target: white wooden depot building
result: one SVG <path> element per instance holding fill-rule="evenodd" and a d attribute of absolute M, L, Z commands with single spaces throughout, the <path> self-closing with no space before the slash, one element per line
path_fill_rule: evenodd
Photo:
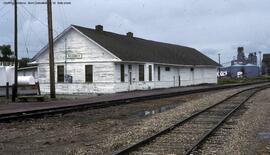
<path fill-rule="evenodd" d="M 125 35 L 104 31 L 102 26 L 98 25 L 95 29 L 86 28 L 80 26 L 72 25 L 54 39 L 55 72 L 56 90 L 56 94 L 76 94 L 99 93 L 111 93 L 135 90 L 145 90 L 157 88 L 162 88 L 175 87 L 208 83 L 217 83 L 217 70 L 218 64 L 195 49 L 187 47 L 137 38 L 130 32 Z M 41 92 L 45 94 L 49 93 L 49 62 L 48 49 L 46 45 L 33 59 L 33 63 L 38 64 L 38 79 L 40 84 Z"/>

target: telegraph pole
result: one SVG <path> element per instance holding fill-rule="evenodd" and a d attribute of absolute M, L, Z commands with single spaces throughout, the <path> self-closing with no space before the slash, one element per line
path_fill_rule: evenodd
<path fill-rule="evenodd" d="M 17 21 L 17 0 L 14 0 L 14 49 L 15 61 L 14 66 L 15 64 L 14 71 L 14 84 L 12 88 L 12 101 L 14 102 L 16 101 L 17 93 L 17 85 L 18 81 L 17 76 L 18 60 L 18 37 L 17 30 L 18 32 Z"/>
<path fill-rule="evenodd" d="M 262 61 L 261 56 L 262 52 L 260 50 L 259 52 L 259 65 L 260 75 L 262 75 Z"/>
<path fill-rule="evenodd" d="M 261 55 L 262 53 L 263 52 L 259 51 L 259 64 L 260 68 L 262 65 Z"/>
<path fill-rule="evenodd" d="M 218 59 L 219 65 L 221 65 L 220 59 L 220 55 L 222 54 L 218 53 Z M 219 78 L 220 76 L 220 68 L 221 66 L 219 66 Z"/>
<path fill-rule="evenodd" d="M 52 14 L 52 5 L 51 0 L 47 0 L 47 6 L 48 22 L 48 37 L 49 45 L 48 43 L 49 55 L 49 60 L 50 76 L 50 97 L 52 98 L 56 98 L 55 89 L 55 81 L 54 64 L 54 54 L 53 41 L 53 37 Z"/>

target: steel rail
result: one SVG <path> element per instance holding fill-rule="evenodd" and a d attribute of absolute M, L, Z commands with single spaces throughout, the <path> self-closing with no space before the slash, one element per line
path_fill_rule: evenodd
<path fill-rule="evenodd" d="M 186 155 L 189 155 L 194 151 L 209 137 L 224 123 L 227 119 L 231 116 L 245 103 L 253 96 L 260 91 L 264 90 L 265 89 L 269 88 L 269 85 L 268 87 L 264 87 L 255 91 L 251 94 L 242 102 L 230 112 L 217 124 L 209 131 L 202 136 L 186 153 Z"/>
<path fill-rule="evenodd" d="M 146 138 L 132 145 L 122 149 L 118 151 L 113 153 L 115 155 L 124 155 L 129 153 L 135 150 L 144 145 L 149 143 L 153 140 L 160 136 L 165 134 L 169 132 L 175 128 L 182 125 L 183 124 L 194 118 L 202 113 L 207 111 L 223 103 L 244 92 L 251 90 L 258 89 L 258 91 L 256 91 L 247 97 L 241 104 L 242 105 L 252 97 L 253 95 L 262 90 L 270 87 L 268 83 L 267 85 L 259 86 L 246 89 L 238 92 L 213 105 L 206 108 L 193 114 L 190 116 L 179 121 L 173 125 L 166 128 L 157 133 Z M 239 105 L 232 111 L 227 115 L 225 116 L 226 118 L 221 120 L 211 131 L 213 132 L 208 132 L 204 135 L 188 150 L 186 154 L 190 154 L 195 149 L 212 133 L 230 116 L 241 106 Z"/>

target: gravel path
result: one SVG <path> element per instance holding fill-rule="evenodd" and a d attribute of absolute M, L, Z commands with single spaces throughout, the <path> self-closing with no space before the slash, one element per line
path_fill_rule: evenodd
<path fill-rule="evenodd" d="M 161 129 L 166 127 L 200 109 L 205 108 L 220 101 L 234 93 L 250 86 L 241 88 L 209 93 L 203 93 L 199 95 L 194 95 L 155 100 L 133 104 L 102 109 L 90 110 L 83 112 L 70 113 L 63 116 L 59 115 L 53 117 L 23 122 L 15 122 L 7 124 L 0 124 L 0 154 L 84 154 L 110 154 L 118 149 L 136 142 L 141 139 L 161 130 Z M 159 107 L 165 105 L 171 105 L 178 104 L 176 108 L 170 110 L 145 117 L 141 117 L 141 112 Z M 143 114 L 148 114 L 154 112 L 150 110 Z"/>

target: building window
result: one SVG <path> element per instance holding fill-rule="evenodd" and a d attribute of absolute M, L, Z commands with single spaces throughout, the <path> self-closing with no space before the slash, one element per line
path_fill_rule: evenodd
<path fill-rule="evenodd" d="M 57 65 L 57 82 L 59 83 L 63 83 L 64 81 L 64 66 L 63 65 L 59 65 L 58 67 Z"/>
<path fill-rule="evenodd" d="M 130 71 L 132 70 L 132 65 L 128 65 L 129 72 Z"/>
<path fill-rule="evenodd" d="M 93 65 L 85 65 L 85 81 L 89 83 L 92 83 L 93 81 Z"/>
<path fill-rule="evenodd" d="M 170 71 L 170 67 L 165 67 L 165 71 Z"/>
<path fill-rule="evenodd" d="M 190 71 L 194 71 L 194 68 L 190 68 Z"/>
<path fill-rule="evenodd" d="M 35 79 L 35 71 L 32 71 L 32 75 Z"/>
<path fill-rule="evenodd" d="M 152 66 L 150 65 L 148 66 L 149 72 L 149 81 L 152 81 Z"/>
<path fill-rule="evenodd" d="M 161 77 L 160 79 L 161 75 L 160 77 L 161 73 L 160 70 L 160 66 L 158 66 L 158 81 L 160 81 Z"/>
<path fill-rule="evenodd" d="M 144 81 L 144 65 L 139 65 L 139 81 Z"/>
<path fill-rule="evenodd" d="M 121 82 L 125 82 L 125 68 L 124 64 L 121 64 L 120 67 L 120 72 L 121 76 L 120 74 L 121 78 Z"/>

